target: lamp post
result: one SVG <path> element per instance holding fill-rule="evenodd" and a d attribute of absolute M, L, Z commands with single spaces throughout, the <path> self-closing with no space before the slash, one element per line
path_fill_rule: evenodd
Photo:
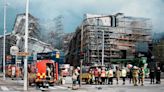
<path fill-rule="evenodd" d="M 104 30 L 102 30 L 103 33 L 102 36 L 103 34 L 102 38 L 103 36 L 102 41 L 102 67 L 104 64 Z"/>
<path fill-rule="evenodd" d="M 24 47 L 25 52 L 28 52 L 28 18 L 29 4 L 29 0 L 26 0 L 26 15 L 25 20 L 26 18 L 25 25 L 25 37 L 24 35 L 25 41 L 25 49 Z M 24 90 L 27 90 L 27 76 L 28 78 L 27 73 L 27 63 L 28 57 L 27 55 L 24 59 Z"/>
<path fill-rule="evenodd" d="M 3 44 L 3 79 L 5 80 L 6 79 L 5 74 L 5 56 L 6 58 L 5 54 L 5 50 L 6 36 L 6 30 L 7 32 L 6 27 L 6 7 L 7 5 L 6 0 L 4 0 L 4 37 L 3 41 L 4 39 Z"/>

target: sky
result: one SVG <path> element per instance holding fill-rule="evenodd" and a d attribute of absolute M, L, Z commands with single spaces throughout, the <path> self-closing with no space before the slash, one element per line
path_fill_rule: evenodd
<path fill-rule="evenodd" d="M 82 22 L 84 14 L 88 13 L 95 14 L 103 14 L 108 15 L 115 14 L 119 12 L 124 13 L 125 16 L 129 16 L 140 17 L 150 18 L 152 21 L 153 27 L 153 31 L 156 32 L 163 32 L 164 30 L 164 17 L 163 19 L 164 13 L 164 0 L 30 0 L 30 5 L 29 12 L 35 17 L 39 19 L 39 22 L 50 20 L 51 20 L 60 15 L 61 15 L 65 18 L 63 18 L 64 32 L 74 32 L 77 26 Z M 25 11 L 25 6 L 26 0 L 7 0 L 8 5 L 7 8 L 7 31 L 11 33 L 12 30 L 16 15 L 20 13 L 24 13 Z M 4 34 L 3 33 L 3 6 L 4 1 L 0 0 L 0 35 Z"/>

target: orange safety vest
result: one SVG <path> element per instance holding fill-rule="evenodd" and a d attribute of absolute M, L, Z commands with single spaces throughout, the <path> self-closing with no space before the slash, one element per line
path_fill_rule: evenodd
<path fill-rule="evenodd" d="M 104 70 L 102 70 L 101 75 L 101 77 L 106 77 L 106 71 Z"/>
<path fill-rule="evenodd" d="M 96 70 L 94 72 L 95 77 L 99 77 L 99 72 L 100 71 Z"/>

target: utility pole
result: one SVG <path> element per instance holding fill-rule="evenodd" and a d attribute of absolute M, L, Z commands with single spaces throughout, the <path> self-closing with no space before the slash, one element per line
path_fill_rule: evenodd
<path fill-rule="evenodd" d="M 29 0 L 26 0 L 26 15 L 25 20 L 26 18 L 25 25 L 25 38 L 24 36 L 25 40 L 25 48 L 24 49 L 27 54 L 28 50 L 28 18 L 29 4 Z M 28 84 L 27 79 L 28 75 L 27 74 L 27 66 L 28 56 L 25 56 L 24 61 L 24 89 L 26 92 L 27 88 L 27 82 Z"/>
<path fill-rule="evenodd" d="M 103 34 L 102 32 L 102 38 L 103 36 L 102 41 L 102 67 L 104 64 L 104 30 L 102 30 Z"/>
<path fill-rule="evenodd" d="M 7 32 L 6 27 L 6 8 L 7 4 L 6 0 L 4 0 L 4 37 L 3 41 L 4 39 L 3 44 L 3 80 L 5 80 L 6 79 L 5 74 L 5 56 L 6 58 L 5 54 L 5 50 L 6 38 L 6 30 Z"/>
<path fill-rule="evenodd" d="M 80 62 L 80 88 L 82 84 L 82 69 L 83 59 L 81 57 Z M 83 53 L 83 28 L 84 26 L 82 22 L 81 35 L 81 47 L 80 52 Z"/>

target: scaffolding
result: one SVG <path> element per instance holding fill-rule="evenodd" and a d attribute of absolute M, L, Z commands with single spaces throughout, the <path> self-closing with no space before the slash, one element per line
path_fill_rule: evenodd
<path fill-rule="evenodd" d="M 86 58 L 87 62 L 101 61 L 102 42 L 102 31 L 100 30 L 104 30 L 104 52 L 105 62 L 109 62 L 111 60 L 109 59 L 118 58 L 124 58 L 122 55 L 126 53 L 126 56 L 124 57 L 133 57 L 135 52 L 136 52 L 136 43 L 139 42 L 147 42 L 147 43 L 151 42 L 150 29 L 151 31 L 152 27 L 151 20 L 147 18 L 143 18 L 124 16 L 118 17 L 113 23 L 117 24 L 113 28 L 112 24 L 113 25 L 111 21 L 113 20 L 111 16 L 101 16 L 103 15 L 98 16 L 94 17 L 96 16 L 91 17 L 91 14 L 88 18 L 87 16 L 86 18 L 82 24 L 83 24 L 83 47 L 88 49 L 87 50 L 86 52 L 87 54 Z"/>

